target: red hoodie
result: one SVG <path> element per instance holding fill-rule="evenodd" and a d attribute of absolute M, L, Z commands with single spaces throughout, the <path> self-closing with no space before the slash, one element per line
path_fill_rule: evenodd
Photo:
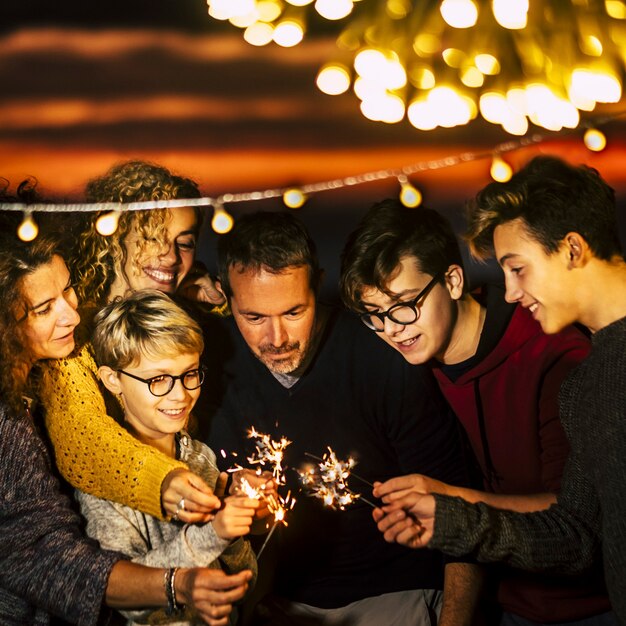
<path fill-rule="evenodd" d="M 546 335 L 527 310 L 517 305 L 502 337 L 492 351 L 453 382 L 438 366 L 433 368 L 441 390 L 463 425 L 483 474 L 485 491 L 507 494 L 526 494 L 546 492 L 558 492 L 569 447 L 559 419 L 558 394 L 561 384 L 572 368 L 586 357 L 590 348 L 589 340 L 572 326 L 555 335 Z M 542 623 L 572 621 L 611 610 L 602 578 L 601 568 L 585 577 L 559 577 L 527 572 L 502 567 L 497 599 L 505 611 Z M 508 314 L 501 290 L 489 290 L 486 324 L 497 323 L 497 318 Z"/>

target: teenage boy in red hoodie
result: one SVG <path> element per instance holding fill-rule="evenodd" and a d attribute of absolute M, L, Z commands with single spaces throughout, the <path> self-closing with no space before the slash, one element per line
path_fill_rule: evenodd
<path fill-rule="evenodd" d="M 457 240 L 448 222 L 437 212 L 423 208 L 410 210 L 394 199 L 373 206 L 349 238 L 342 256 L 341 291 L 346 306 L 359 313 L 364 324 L 413 364 L 430 363 L 445 398 L 454 409 L 467 434 L 482 473 L 484 491 L 454 487 L 417 474 L 396 479 L 395 489 L 458 496 L 469 502 L 483 502 L 502 509 L 524 512 L 543 510 L 555 502 L 569 448 L 558 415 L 557 393 L 568 372 L 588 355 L 589 341 L 573 326 L 548 337 L 526 308 L 505 302 L 503 288 L 492 286 L 470 296 Z M 597 625 L 610 608 L 605 588 L 597 574 L 579 578 L 562 578 L 503 568 L 499 571 L 498 601 L 503 611 L 500 625 L 557 623 Z"/>

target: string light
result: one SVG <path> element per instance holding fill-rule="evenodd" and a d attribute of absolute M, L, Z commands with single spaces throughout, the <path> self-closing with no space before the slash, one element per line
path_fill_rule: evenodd
<path fill-rule="evenodd" d="M 103 213 L 97 220 L 95 226 L 98 233 L 104 236 L 109 236 L 115 233 L 119 224 L 120 210 Z"/>
<path fill-rule="evenodd" d="M 32 210 L 25 210 L 24 218 L 17 230 L 17 234 L 20 240 L 27 242 L 33 241 L 38 236 L 39 229 L 32 215 Z"/>
<path fill-rule="evenodd" d="M 351 84 L 363 115 L 376 122 L 397 123 L 406 118 L 419 131 L 467 124 L 479 115 L 511 135 L 524 136 L 530 123 L 554 131 L 578 126 L 581 112 L 593 111 L 598 103 L 619 103 L 622 91 L 621 77 L 626 63 L 626 4 L 624 0 L 543 2 L 524 0 L 441 0 L 437 2 L 410 2 L 406 0 L 371 0 L 367 3 L 354 0 L 273 0 L 208 0 L 209 15 L 221 20 L 226 12 L 234 25 L 246 28 L 245 39 L 256 45 L 266 45 L 273 41 L 284 46 L 295 46 L 303 39 L 312 11 L 331 22 L 346 20 L 336 43 L 343 57 L 352 54 L 352 64 L 326 63 L 315 79 L 320 90 L 329 95 L 345 94 Z M 277 35 L 288 24 L 289 36 Z M 258 29 L 262 36 L 250 37 Z M 297 19 L 291 16 L 297 6 Z"/>
<path fill-rule="evenodd" d="M 414 208 L 420 205 L 422 201 L 422 193 L 410 183 L 405 175 L 398 176 L 398 181 L 401 185 L 401 189 L 399 197 L 403 205 L 409 208 Z"/>
<path fill-rule="evenodd" d="M 602 151 L 606 146 L 607 142 L 606 137 L 603 132 L 595 128 L 590 128 L 585 131 L 584 138 L 584 142 L 586 147 L 590 150 L 596 152 Z"/>
<path fill-rule="evenodd" d="M 58 213 L 139 211 L 157 209 L 173 209 L 181 207 L 214 207 L 213 222 L 218 214 L 221 220 L 227 221 L 233 220 L 223 206 L 227 204 L 243 203 L 282 198 L 286 206 L 295 199 L 294 208 L 313 194 L 394 178 L 400 183 L 401 189 L 400 194 L 410 187 L 417 198 L 422 195 L 408 180 L 409 175 L 442 169 L 465 163 L 490 158 L 494 162 L 496 156 L 502 160 L 503 154 L 548 141 L 574 132 L 569 130 L 549 135 L 535 133 L 505 142 L 485 151 L 470 151 L 435 159 L 415 163 L 398 168 L 385 169 L 347 176 L 342 178 L 306 184 L 300 187 L 276 188 L 236 193 L 229 192 L 216 197 L 209 197 L 135 202 L 122 204 L 110 202 L 94 203 L 75 203 L 69 204 L 43 203 L 29 204 L 14 202 L 0 202 L 0 210 L 11 211 L 19 211 L 25 213 L 24 223 L 29 225 L 24 231 L 28 234 L 38 229 L 31 214 L 37 212 L 51 212 Z M 597 117 L 585 133 L 585 144 L 588 149 L 597 151 L 606 139 L 598 127 L 626 115 L 625 111 L 608 116 Z"/>
<path fill-rule="evenodd" d="M 234 222 L 232 216 L 222 207 L 224 206 L 218 204 L 214 208 L 213 217 L 211 223 L 212 229 L 218 234 L 224 234 L 228 232 L 232 229 Z"/>
<path fill-rule="evenodd" d="M 288 188 L 283 194 L 283 201 L 286 206 L 293 209 L 297 209 L 303 206 L 306 200 L 306 197 L 302 190 L 298 188 Z"/>
<path fill-rule="evenodd" d="M 490 170 L 490 174 L 494 181 L 503 183 L 509 181 L 513 174 L 512 167 L 501 157 L 497 155 L 494 155 Z"/>

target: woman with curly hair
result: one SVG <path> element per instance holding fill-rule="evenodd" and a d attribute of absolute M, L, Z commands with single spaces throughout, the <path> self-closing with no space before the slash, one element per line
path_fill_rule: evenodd
<path fill-rule="evenodd" d="M 204 568 L 181 568 L 173 575 L 169 569 L 148 567 L 126 561 L 121 554 L 99 549 L 97 544 L 82 535 L 82 522 L 59 489 L 45 445 L 39 434 L 36 403 L 26 400 L 25 395 L 36 397 L 35 366 L 43 360 L 67 357 L 75 347 L 74 332 L 78 325 L 77 300 L 68 271 L 55 241 L 41 235 L 31 244 L 16 240 L 12 228 L 0 236 L 0 424 L 0 593 L 0 623 L 10 626 L 46 625 L 51 623 L 53 614 L 78 625 L 96 626 L 103 604 L 122 609 L 132 607 L 164 607 L 186 604 L 212 626 L 227 624 L 233 602 L 244 596 L 251 573 L 245 570 L 232 577 L 219 570 Z"/>
<path fill-rule="evenodd" d="M 120 405 L 99 383 L 90 343 L 85 342 L 68 358 L 49 362 L 43 367 L 40 393 L 45 410 L 46 424 L 55 452 L 57 466 L 65 479 L 74 487 L 95 496 L 124 504 L 158 518 L 176 515 L 185 522 L 207 521 L 220 502 L 209 487 L 183 464 L 134 439 L 116 420 L 120 420 Z M 84 232 L 79 235 L 69 261 L 79 299 L 86 307 L 82 317 L 87 320 L 105 304 L 132 291 L 150 287 L 171 294 L 189 294 L 204 302 L 215 302 L 219 295 L 206 275 L 190 277 L 193 273 L 195 249 L 201 218 L 199 210 L 188 207 L 142 211 L 121 211 L 118 230 L 108 238 L 101 235 L 94 228 L 99 215 L 94 215 Z M 175 175 L 163 167 L 140 161 L 130 161 L 113 167 L 106 175 L 90 182 L 87 187 L 87 199 L 92 202 L 130 202 L 196 198 L 200 196 L 197 185 L 190 179 Z M 88 322 L 82 334 L 88 337 Z"/>

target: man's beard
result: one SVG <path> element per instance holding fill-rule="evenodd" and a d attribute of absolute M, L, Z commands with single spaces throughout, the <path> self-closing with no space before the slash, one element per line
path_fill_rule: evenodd
<path fill-rule="evenodd" d="M 270 344 L 260 346 L 257 358 L 271 371 L 278 374 L 290 374 L 297 370 L 304 360 L 307 351 L 302 349 L 300 342 L 294 342 L 281 345 L 277 347 Z M 288 355 L 283 359 L 275 359 L 270 357 L 283 354 Z"/>

